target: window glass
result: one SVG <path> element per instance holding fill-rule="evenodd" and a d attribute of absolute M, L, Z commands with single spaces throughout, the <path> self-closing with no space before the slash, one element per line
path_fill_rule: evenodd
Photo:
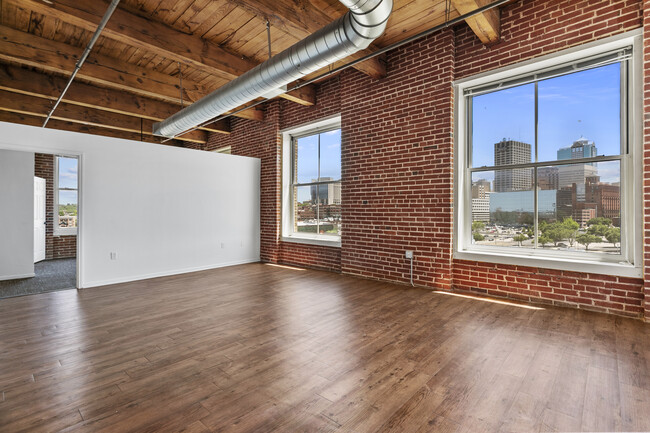
<path fill-rule="evenodd" d="M 468 164 L 471 184 L 466 187 L 471 193 L 471 217 L 468 222 L 466 244 L 481 248 L 530 249 L 546 251 L 569 251 L 573 253 L 620 255 L 621 223 L 624 219 L 621 190 L 622 178 L 621 152 L 623 140 L 621 128 L 621 95 L 622 63 L 618 62 L 521 85 L 467 97 L 469 108 L 468 129 L 472 162 Z M 518 168 L 502 169 L 498 167 L 517 164 Z M 605 158 L 598 161 L 579 161 L 595 157 Z M 566 160 L 576 160 L 568 165 Z"/>
<path fill-rule="evenodd" d="M 318 135 L 313 135 L 311 136 L 298 138 L 296 141 L 295 155 L 296 183 L 305 183 L 316 182 L 319 176 L 318 169 L 318 164 L 319 158 L 318 154 L 319 148 L 319 144 Z"/>
<path fill-rule="evenodd" d="M 77 158 L 64 157 L 60 156 L 57 159 L 56 192 L 57 204 L 56 214 L 57 222 L 56 226 L 59 230 L 73 231 L 77 228 L 78 208 L 78 162 Z"/>
<path fill-rule="evenodd" d="M 521 156 L 512 154 L 510 159 L 503 159 L 509 155 L 505 153 L 497 154 L 494 148 L 496 142 L 518 142 L 530 145 L 534 144 L 535 126 L 534 83 L 472 97 L 472 134 L 471 138 L 472 146 L 472 166 L 476 167 L 502 165 L 520 162 L 531 162 L 530 153 Z"/>
<path fill-rule="evenodd" d="M 472 243 L 476 245 L 521 248 L 534 248 L 534 192 L 530 182 L 524 187 L 513 189 L 503 189 L 497 190 L 495 186 L 497 179 L 513 176 L 514 170 L 494 170 L 496 171 L 474 172 L 472 178 L 472 222 L 471 229 Z"/>
<path fill-rule="evenodd" d="M 293 195 L 293 233 L 311 234 L 315 236 L 340 236 L 341 230 L 341 133 L 340 128 L 293 139 L 292 165 L 294 174 L 291 190 Z"/>
<path fill-rule="evenodd" d="M 341 129 L 336 130 L 327 132 L 320 134 L 320 180 L 341 180 Z"/>
<path fill-rule="evenodd" d="M 551 161 L 620 154 L 621 136 L 620 104 L 621 106 L 620 62 L 609 65 L 541 81 L 538 85 L 539 115 L 539 161 Z"/>

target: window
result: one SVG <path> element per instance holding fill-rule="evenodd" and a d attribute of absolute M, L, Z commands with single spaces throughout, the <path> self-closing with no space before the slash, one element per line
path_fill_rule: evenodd
<path fill-rule="evenodd" d="M 633 119 L 635 110 L 633 38 L 618 38 L 614 43 L 556 56 L 552 59 L 496 73 L 492 76 L 470 79 L 458 84 L 459 112 L 457 149 L 461 164 L 458 177 L 456 257 L 521 264 L 518 260 L 500 260 L 495 257 L 546 259 L 565 269 L 586 270 L 565 263 L 576 262 L 615 264 L 629 269 L 618 272 L 637 274 L 634 263 L 639 263 L 634 233 L 638 223 L 635 217 L 635 164 L 633 158 L 636 136 Z"/>
<path fill-rule="evenodd" d="M 78 213 L 77 209 L 78 201 L 78 160 L 76 157 L 56 156 L 55 188 L 54 192 L 55 200 L 55 214 L 54 235 L 69 235 L 76 234 Z"/>
<path fill-rule="evenodd" d="M 288 241 L 340 245 L 341 227 L 341 138 L 340 119 L 337 117 L 287 131 L 283 133 L 283 240 Z"/>

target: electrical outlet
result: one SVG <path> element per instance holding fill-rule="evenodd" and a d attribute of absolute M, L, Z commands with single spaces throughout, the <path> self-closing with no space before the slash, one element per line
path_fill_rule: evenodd
<path fill-rule="evenodd" d="M 412 250 L 406 250 L 405 253 L 405 258 L 409 259 L 413 259 L 414 255 Z"/>
<path fill-rule="evenodd" d="M 117 253 L 115 252 L 110 252 L 110 260 L 116 260 L 117 258 Z"/>

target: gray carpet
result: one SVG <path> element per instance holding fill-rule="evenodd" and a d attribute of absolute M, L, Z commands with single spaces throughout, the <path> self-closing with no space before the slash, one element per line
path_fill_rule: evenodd
<path fill-rule="evenodd" d="M 76 288 L 76 258 L 67 259 L 45 260 L 35 264 L 35 277 L 22 279 L 4 281 L 0 281 L 0 298 L 5 298 Z"/>

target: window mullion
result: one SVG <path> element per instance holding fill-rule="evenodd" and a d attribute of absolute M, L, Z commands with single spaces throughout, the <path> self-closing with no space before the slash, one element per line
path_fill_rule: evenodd
<path fill-rule="evenodd" d="M 316 192 L 317 204 L 316 208 L 317 228 L 317 234 L 320 234 L 320 183 L 318 183 L 316 187 Z M 321 134 L 318 134 L 318 160 L 317 177 L 317 181 L 320 182 L 320 168 L 321 146 Z"/>

